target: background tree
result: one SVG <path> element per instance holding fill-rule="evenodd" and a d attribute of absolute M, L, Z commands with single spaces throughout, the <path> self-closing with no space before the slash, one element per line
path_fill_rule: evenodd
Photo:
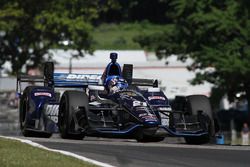
<path fill-rule="evenodd" d="M 162 24 L 169 23 L 170 20 L 168 18 L 164 13 L 168 10 L 169 6 L 168 7 L 169 0 L 115 0 L 114 2 L 110 3 L 112 8 L 108 8 L 106 11 L 101 13 L 99 18 L 97 20 L 97 24 L 104 23 L 102 22 L 109 23 L 131 22 L 137 21 L 135 22 L 138 22 L 146 20 L 152 23 Z"/>
<path fill-rule="evenodd" d="M 194 84 L 199 84 L 205 81 L 212 83 L 221 90 L 228 93 L 230 99 L 233 99 L 236 93 L 242 91 L 246 93 L 246 96 L 250 106 L 250 22 L 250 2 L 246 0 L 237 1 L 233 0 L 222 1 L 220 0 L 202 0 L 198 1 L 194 0 L 189 1 L 183 0 L 176 0 L 171 2 L 172 10 L 168 11 L 168 15 L 174 20 L 174 23 L 164 30 L 164 32 L 150 36 L 140 36 L 135 40 L 143 46 L 155 50 L 159 53 L 164 53 L 165 57 L 172 54 L 177 54 L 181 60 L 185 60 L 187 57 L 191 57 L 195 62 L 188 68 L 196 72 L 196 77 L 193 81 Z"/>
<path fill-rule="evenodd" d="M 84 56 L 82 50 L 92 53 L 93 49 L 93 42 L 91 33 L 92 29 L 92 21 L 98 18 L 98 14 L 105 12 L 108 8 L 112 8 L 116 3 L 112 0 L 107 0 L 103 1 L 95 0 L 74 0 L 70 1 L 66 0 L 44 0 L 40 1 L 36 0 L 1 0 L 0 5 L 0 66 L 7 61 L 11 61 L 13 73 L 18 72 L 23 66 L 25 64 L 36 66 L 42 62 L 45 54 L 48 52 L 48 49 L 55 48 L 74 49 L 79 52 L 78 56 Z M 67 40 L 69 45 L 65 46 L 60 43 Z"/>

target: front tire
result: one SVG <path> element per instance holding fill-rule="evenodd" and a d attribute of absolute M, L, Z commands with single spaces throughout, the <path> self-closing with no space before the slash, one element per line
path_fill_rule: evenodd
<path fill-rule="evenodd" d="M 208 135 L 205 135 L 197 137 L 185 137 L 185 139 L 186 143 L 191 144 L 202 144 L 209 143 L 211 139 L 215 134 L 215 132 L 214 121 L 211 107 L 209 99 L 206 96 L 202 95 L 192 95 L 187 97 L 187 104 L 189 112 L 193 115 L 197 115 L 201 125 L 201 126 L 203 130 L 208 132 Z"/>
<path fill-rule="evenodd" d="M 59 109 L 59 115 L 58 124 L 60 133 L 62 138 L 69 139 L 76 139 L 80 140 L 84 138 L 85 134 L 85 133 L 80 130 L 79 128 L 85 128 L 87 124 L 87 120 L 86 113 L 88 110 L 89 106 L 88 102 L 88 98 L 85 92 L 75 91 L 65 91 L 61 99 Z M 80 108 L 81 108 L 85 109 L 84 110 L 83 112 Z"/>

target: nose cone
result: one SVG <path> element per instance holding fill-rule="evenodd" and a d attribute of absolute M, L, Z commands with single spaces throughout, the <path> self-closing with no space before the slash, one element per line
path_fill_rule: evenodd
<path fill-rule="evenodd" d="M 159 123 L 158 121 L 145 121 L 144 124 L 145 126 L 150 127 L 156 127 L 160 124 Z"/>
<path fill-rule="evenodd" d="M 145 126 L 150 126 L 150 127 L 154 126 L 158 126 L 160 124 L 158 118 L 154 115 L 150 114 L 148 115 L 147 115 L 143 117 L 142 118 L 143 122 Z"/>

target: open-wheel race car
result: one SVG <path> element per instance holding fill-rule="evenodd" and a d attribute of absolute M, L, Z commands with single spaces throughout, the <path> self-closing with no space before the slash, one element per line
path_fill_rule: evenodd
<path fill-rule="evenodd" d="M 158 86 L 158 81 L 151 79 L 139 79 L 133 78 L 133 65 L 125 63 L 122 70 L 120 66 L 116 61 L 118 56 L 115 52 L 110 54 L 111 61 L 107 66 L 103 74 L 83 74 L 61 73 L 54 73 L 54 64 L 50 62 L 45 63 L 44 72 L 44 76 L 31 76 L 19 75 L 17 79 L 17 91 L 20 96 L 20 103 L 19 107 L 20 115 L 20 127 L 23 135 L 28 136 L 49 137 L 55 132 L 59 131 L 61 138 L 78 139 L 82 139 L 86 136 L 94 136 L 118 138 L 133 138 L 140 142 L 161 141 L 167 136 L 184 137 L 187 143 L 200 144 L 209 142 L 215 133 L 215 127 L 214 120 L 209 100 L 205 95 L 192 95 L 185 97 L 178 97 L 171 103 Z M 23 82 L 27 82 L 24 91 L 22 88 Z M 41 86 L 33 86 L 40 81 Z"/>

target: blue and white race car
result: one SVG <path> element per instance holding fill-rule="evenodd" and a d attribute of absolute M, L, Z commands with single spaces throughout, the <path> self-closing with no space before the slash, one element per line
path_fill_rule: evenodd
<path fill-rule="evenodd" d="M 20 75 L 17 79 L 17 91 L 20 96 L 20 127 L 23 135 L 28 136 L 49 137 L 55 132 L 59 132 L 62 138 L 81 139 L 85 136 L 96 136 L 118 138 L 133 138 L 140 142 L 161 141 L 167 136 L 184 137 L 187 143 L 201 144 L 209 142 L 215 133 L 215 129 L 214 120 L 209 101 L 207 97 L 202 95 L 193 95 L 185 97 L 178 97 L 170 104 L 169 100 L 159 88 L 157 80 L 143 79 L 139 79 L 133 78 L 133 66 L 130 64 L 125 64 L 122 70 L 117 61 L 117 53 L 110 53 L 111 62 L 107 66 L 103 74 L 90 74 L 54 73 L 54 65 L 51 61 L 45 64 L 43 76 L 26 76 Z M 27 86 L 22 90 L 23 81 L 32 86 Z M 57 88 L 65 90 L 61 95 Z M 33 86 L 39 82 L 43 84 L 40 86 Z"/>

